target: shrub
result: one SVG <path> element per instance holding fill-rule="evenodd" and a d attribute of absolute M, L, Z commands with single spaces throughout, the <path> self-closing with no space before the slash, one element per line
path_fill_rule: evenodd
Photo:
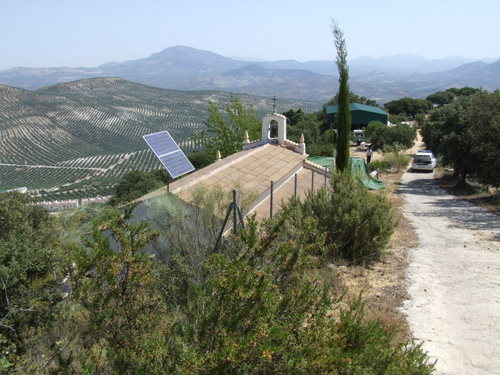
<path fill-rule="evenodd" d="M 383 132 L 387 129 L 387 125 L 381 122 L 377 121 L 372 121 L 367 125 L 366 129 L 364 133 L 366 137 L 370 138 L 373 144 L 377 144 L 377 141 Z"/>
<path fill-rule="evenodd" d="M 390 167 L 390 166 L 387 161 L 383 160 L 378 160 L 370 162 L 367 166 L 370 171 L 380 170 L 384 170 Z"/>
<path fill-rule="evenodd" d="M 388 127 L 384 124 L 376 121 L 373 121 L 368 124 L 365 134 L 370 138 L 374 149 L 384 149 L 388 148 L 399 150 L 403 150 L 412 147 L 416 136 L 416 130 L 408 125 L 400 124 L 392 127 Z"/>
<path fill-rule="evenodd" d="M 396 150 L 390 151 L 389 151 L 383 154 L 383 161 L 388 167 L 392 167 L 398 171 L 402 168 L 403 168 L 407 167 L 409 162 L 410 162 L 410 156 L 402 152 Z"/>
<path fill-rule="evenodd" d="M 333 152 L 333 144 L 306 144 L 307 146 L 307 153 L 311 155 L 324 156 L 332 156 Z"/>
<path fill-rule="evenodd" d="M 391 204 L 385 196 L 370 193 L 367 188 L 348 173 L 333 174 L 331 182 L 332 191 L 322 190 L 309 194 L 302 205 L 305 216 L 313 216 L 318 220 L 320 229 L 326 233 L 328 250 L 325 255 L 329 259 L 339 256 L 356 264 L 363 264 L 379 257 L 387 243 L 395 227 L 395 219 L 394 210 Z"/>
<path fill-rule="evenodd" d="M 61 299 L 61 290 L 60 281 L 63 277 L 63 266 L 64 256 L 60 247 L 54 219 L 44 208 L 29 204 L 28 196 L 13 192 L 0 195 L 0 357 L 0 373 L 5 373 L 19 361 L 18 354 L 22 354 L 31 335 L 52 319 L 57 311 L 57 306 Z"/>
<path fill-rule="evenodd" d="M 183 247 L 186 252 L 176 252 L 177 264 L 187 269 L 173 268 L 172 258 L 154 261 L 140 249 L 158 235 L 143 222 L 134 225 L 128 221 L 130 213 L 110 210 L 104 221 L 95 223 L 92 239 L 88 237 L 84 247 L 76 249 L 74 256 L 77 267 L 71 271 L 69 282 L 72 292 L 63 303 L 55 323 L 49 327 L 46 334 L 35 337 L 27 360 L 33 373 L 112 374 L 304 374 L 355 374 L 424 375 L 432 373 L 425 354 L 417 345 L 393 345 L 393 332 L 386 330 L 380 322 L 366 319 L 359 299 L 342 311 L 339 306 L 339 298 L 330 293 L 330 286 L 317 270 L 319 263 L 317 254 L 324 254 L 326 232 L 320 228 L 320 222 L 311 216 L 304 218 L 302 205 L 296 200 L 291 200 L 283 211 L 260 226 L 251 218 L 239 235 L 225 238 L 225 245 L 215 254 L 201 242 L 197 243 L 186 237 L 179 237 L 179 248 Z M 186 260 L 194 245 L 207 252 L 195 266 Z M 105 227 L 113 241 L 101 232 Z M 177 230 L 189 232 L 189 228 L 179 226 Z M 178 208 L 173 201 L 171 209 L 176 213 Z"/>
<path fill-rule="evenodd" d="M 188 157 L 190 161 L 196 169 L 199 169 L 211 164 L 216 160 L 216 155 L 211 155 L 209 152 L 205 151 L 198 151 L 190 154 Z"/>
<path fill-rule="evenodd" d="M 250 220 L 233 244 L 234 251 L 226 251 L 211 255 L 196 271 L 204 275 L 200 280 L 193 274 L 173 273 L 168 266 L 161 273 L 162 291 L 169 291 L 164 300 L 173 321 L 171 344 L 168 349 L 175 367 L 165 367 L 166 372 L 205 374 L 344 374 L 355 373 L 378 374 L 431 374 L 431 367 L 427 366 L 425 355 L 418 346 L 392 345 L 393 333 L 385 329 L 380 322 L 364 319 L 362 304 L 358 301 L 340 312 L 338 300 L 329 293 L 329 285 L 320 279 L 314 268 L 319 264 L 313 254 L 321 252 L 325 242 L 323 234 L 318 230 L 318 223 L 313 217 L 303 218 L 301 204 L 296 200 L 291 200 L 283 211 L 259 228 L 254 220 Z M 329 318 L 327 312 L 336 309 L 339 320 Z M 171 288 L 172 283 L 178 284 L 178 288 Z"/>
<path fill-rule="evenodd" d="M 109 201 L 110 205 L 114 206 L 132 201 L 148 193 L 165 185 L 170 178 L 165 171 L 160 170 L 156 170 L 149 172 L 145 172 L 137 170 L 126 173 L 113 189 L 113 194 Z"/>
<path fill-rule="evenodd" d="M 377 145 L 381 148 L 390 147 L 400 150 L 404 150 L 409 148 L 413 146 L 416 135 L 416 129 L 407 125 L 403 124 L 399 124 L 393 127 L 389 127 L 382 133 L 379 145 Z"/>
<path fill-rule="evenodd" d="M 409 116 L 414 116 L 419 113 L 424 113 L 433 109 L 433 104 L 429 101 L 421 99 L 416 99 L 408 97 L 405 97 L 400 99 L 387 102 L 384 106 L 388 112 L 393 113 L 403 113 Z"/>

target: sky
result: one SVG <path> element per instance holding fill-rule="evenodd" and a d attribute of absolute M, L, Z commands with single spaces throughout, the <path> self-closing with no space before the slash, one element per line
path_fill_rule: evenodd
<path fill-rule="evenodd" d="M 500 0 L 328 0 L 252 0 L 246 1 L 230 0 L 29 0 L 0 0 L 0 70 L 19 66 L 34 67 L 77 66 L 92 67 L 112 61 L 119 62 L 143 58 L 172 46 L 182 45 L 210 51 L 229 57 L 275 60 L 292 59 L 303 61 L 336 59 L 330 23 L 334 18 L 344 33 L 349 59 L 366 56 L 374 58 L 398 54 L 420 55 L 430 59 L 458 56 L 480 59 L 500 56 L 500 21 Z"/>

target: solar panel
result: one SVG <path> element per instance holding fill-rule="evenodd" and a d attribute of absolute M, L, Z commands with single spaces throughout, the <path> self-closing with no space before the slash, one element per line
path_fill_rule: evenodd
<path fill-rule="evenodd" d="M 148 145 L 155 154 L 172 178 L 176 178 L 195 169 L 188 159 L 167 131 L 164 131 L 142 136 Z"/>

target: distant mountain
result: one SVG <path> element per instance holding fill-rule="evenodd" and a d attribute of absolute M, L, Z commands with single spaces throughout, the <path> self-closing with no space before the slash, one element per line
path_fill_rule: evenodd
<path fill-rule="evenodd" d="M 118 77 L 151 86 L 172 89 L 199 90 L 223 90 L 267 96 L 313 100 L 325 102 L 335 94 L 338 88 L 336 67 L 334 61 L 318 61 L 300 62 L 293 60 L 265 61 L 247 61 L 225 57 L 214 53 L 183 46 L 178 46 L 165 49 L 146 58 L 122 62 L 109 62 L 94 68 L 14 68 L 0 72 L 0 83 L 30 89 L 34 89 L 54 84 L 93 77 Z M 397 55 L 380 58 L 365 57 L 349 60 L 351 90 L 359 94 L 383 102 L 405 96 L 424 97 L 436 91 L 459 86 L 468 85 L 492 90 L 500 87 L 497 66 L 498 60 L 490 62 L 475 61 L 462 57 L 452 57 L 435 60 L 428 60 L 421 56 L 409 55 Z"/>
<path fill-rule="evenodd" d="M 250 92 L 256 95 L 269 96 L 274 95 L 282 98 L 291 97 L 296 99 L 301 98 L 301 99 L 314 101 L 319 99 L 325 101 L 331 97 L 332 87 L 337 87 L 337 79 L 333 76 L 317 74 L 307 70 L 291 69 L 269 69 L 264 67 L 259 64 L 251 64 L 236 69 L 230 70 L 222 74 L 209 79 L 180 84 L 181 89 L 194 89 L 198 88 L 209 89 L 217 88 L 238 93 L 246 93 Z"/>
<path fill-rule="evenodd" d="M 269 69 L 302 70 L 308 70 L 314 73 L 320 74 L 331 75 L 337 75 L 337 67 L 333 59 L 330 61 L 319 61 L 299 62 L 295 60 L 281 60 L 270 62 L 262 62 L 258 64 Z"/>
<path fill-rule="evenodd" d="M 132 81 L 157 87 L 170 88 L 176 89 L 181 87 L 176 82 L 193 81 L 207 78 L 248 64 L 248 62 L 235 60 L 210 52 L 183 46 L 177 46 L 168 48 L 160 52 L 153 54 L 147 58 L 122 62 L 109 62 L 94 68 L 69 68 L 65 67 L 55 68 L 29 68 L 19 67 L 0 72 L 0 83 L 30 89 L 37 89 L 44 86 L 81 79 L 97 77 L 121 77 Z"/>
<path fill-rule="evenodd" d="M 0 83 L 3 84 L 32 90 L 45 86 L 82 79 L 88 78 L 109 76 L 105 70 L 101 70 L 94 68 L 69 68 L 65 67 L 55 68 L 35 68 L 18 67 L 6 70 L 0 72 Z"/>
<path fill-rule="evenodd" d="M 416 76 L 415 78 L 427 82 L 434 82 L 433 86 L 446 87 L 444 88 L 469 86 L 474 87 L 481 87 L 490 90 L 494 90 L 500 88 L 500 60 L 490 64 L 479 61 L 468 63 L 452 69 L 442 72 Z"/>
<path fill-rule="evenodd" d="M 349 61 L 349 67 L 352 72 L 352 75 L 359 75 L 368 73 L 373 71 L 377 71 L 390 74 L 403 74 L 415 71 L 416 67 L 423 63 L 427 60 L 423 56 L 407 55 L 395 55 L 380 58 L 362 57 L 356 58 Z"/>
<path fill-rule="evenodd" d="M 129 61 L 111 66 L 108 65 L 107 71 L 116 76 L 131 78 L 144 83 L 145 79 L 151 83 L 158 79 L 161 81 L 171 81 L 173 82 L 197 79 L 222 73 L 228 70 L 243 66 L 248 63 L 229 58 L 210 52 L 183 46 L 175 46 L 151 55 L 150 57 L 142 59 Z"/>
<path fill-rule="evenodd" d="M 474 59 L 467 58 L 463 57 L 447 57 L 445 58 L 426 61 L 422 63 L 415 68 L 415 72 L 422 73 L 428 73 L 444 71 L 449 70 L 474 61 Z"/>

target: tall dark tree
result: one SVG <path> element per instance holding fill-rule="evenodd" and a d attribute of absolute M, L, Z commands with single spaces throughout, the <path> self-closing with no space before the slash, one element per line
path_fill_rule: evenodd
<path fill-rule="evenodd" d="M 480 91 L 473 95 L 469 96 L 464 95 L 456 98 L 452 103 L 443 106 L 435 110 L 422 129 L 424 141 L 434 152 L 442 157 L 443 163 L 453 166 L 455 174 L 464 183 L 468 177 L 475 177 L 482 183 L 500 187 L 500 178 L 497 172 L 500 167 L 500 152 L 498 146 L 500 142 L 500 89 L 492 93 Z"/>
<path fill-rule="evenodd" d="M 347 51 L 346 44 L 342 30 L 338 26 L 337 22 L 333 20 L 331 29 L 334 36 L 334 42 L 337 52 L 336 62 L 339 73 L 339 84 L 338 101 L 339 105 L 336 117 L 337 137 L 336 147 L 337 151 L 336 160 L 336 167 L 339 172 L 348 169 L 349 159 L 349 138 L 352 122 L 351 114 L 349 108 L 349 96 L 350 94 L 348 82 L 348 78 Z"/>

